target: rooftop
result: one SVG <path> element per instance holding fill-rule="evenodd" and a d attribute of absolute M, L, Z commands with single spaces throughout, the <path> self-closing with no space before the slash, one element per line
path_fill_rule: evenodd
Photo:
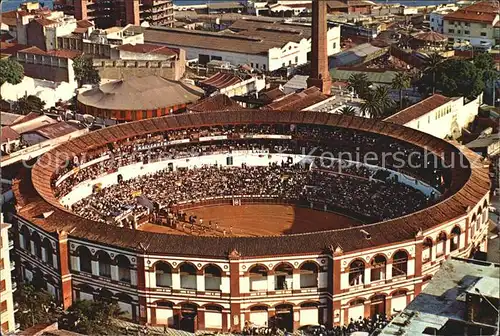
<path fill-rule="evenodd" d="M 9 126 L 5 126 L 1 128 L 0 134 L 1 142 L 4 143 L 14 140 L 19 139 L 20 137 L 19 133 L 18 133 L 10 127 Z"/>
<path fill-rule="evenodd" d="M 233 100 L 229 97 L 223 94 L 219 94 L 206 98 L 188 107 L 190 112 L 195 112 L 218 111 L 233 110 L 242 108 L 237 102 Z"/>
<path fill-rule="evenodd" d="M 495 143 L 500 143 L 500 134 L 496 133 L 495 133 L 482 137 L 478 138 L 466 144 L 467 147 L 472 149 L 477 148 L 482 148 L 487 147 Z"/>
<path fill-rule="evenodd" d="M 428 327 L 439 331 L 449 320 L 460 321 L 465 321 L 467 313 L 465 295 L 469 288 L 488 283 L 492 288 L 491 292 L 498 297 L 498 290 L 500 278 L 500 265 L 472 260 L 452 259 L 445 262 L 422 292 L 408 305 L 402 313 L 392 320 L 390 324 L 384 328 L 380 335 L 395 335 L 403 331 L 408 335 L 422 335 Z"/>
<path fill-rule="evenodd" d="M 329 97 L 323 94 L 319 88 L 315 87 L 311 87 L 297 93 L 292 93 L 279 99 L 278 99 L 263 108 L 279 111 L 292 110 L 299 110 L 299 111 L 316 104 L 329 98 Z"/>
<path fill-rule="evenodd" d="M 104 84 L 99 87 L 83 92 L 78 95 L 78 101 L 83 104 L 103 109 L 118 110 L 143 110 L 163 108 L 195 102 L 203 95 L 203 91 L 199 88 L 177 81 L 168 80 L 158 76 L 151 75 L 144 77 L 137 77 L 125 80 L 120 80 Z"/>
<path fill-rule="evenodd" d="M 454 12 L 448 14 L 444 16 L 444 19 L 449 20 L 466 21 L 488 23 L 492 24 L 493 22 L 498 16 L 500 12 L 500 8 L 498 4 L 494 4 L 493 2 L 489 1 L 481 1 L 460 9 Z"/>
<path fill-rule="evenodd" d="M 227 73 L 218 72 L 210 77 L 201 81 L 199 84 L 203 87 L 204 86 L 211 87 L 219 90 L 242 82 L 242 80 L 240 77 Z"/>
<path fill-rule="evenodd" d="M 389 122 L 404 125 L 411 121 L 423 116 L 430 112 L 451 101 L 452 99 L 439 94 L 435 94 L 431 96 L 383 120 Z"/>
<path fill-rule="evenodd" d="M 5 112 L 1 112 L 0 121 L 2 126 L 9 126 L 15 123 L 17 120 L 21 120 L 24 116 L 23 115 Z"/>
<path fill-rule="evenodd" d="M 210 32 L 193 30 L 189 30 L 178 28 L 156 27 L 148 28 L 145 32 L 145 42 L 177 46 L 194 47 L 201 49 L 227 51 L 250 54 L 266 54 L 271 48 L 281 48 L 291 41 L 297 43 L 304 39 L 310 39 L 311 35 L 311 29 L 309 25 L 291 24 L 280 22 L 267 22 L 259 20 L 243 19 L 234 22 L 227 30 L 219 32 Z"/>
<path fill-rule="evenodd" d="M 369 43 L 364 43 L 354 47 L 336 54 L 331 58 L 330 63 L 330 67 L 336 66 L 334 67 L 344 66 L 361 62 L 369 56 L 376 53 L 380 52 L 383 48 L 377 47 Z"/>
<path fill-rule="evenodd" d="M 47 139 L 55 139 L 74 132 L 78 130 L 76 127 L 68 123 L 64 122 L 60 122 L 48 125 L 39 128 L 33 131 L 44 137 Z"/>
<path fill-rule="evenodd" d="M 126 44 L 116 47 L 117 50 L 128 52 L 146 54 L 159 54 L 169 56 L 174 56 L 178 54 L 176 51 L 165 46 L 161 45 L 145 43 L 146 44 Z"/>

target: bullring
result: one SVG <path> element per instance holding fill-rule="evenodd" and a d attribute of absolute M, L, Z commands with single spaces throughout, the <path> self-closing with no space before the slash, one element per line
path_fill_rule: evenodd
<path fill-rule="evenodd" d="M 490 184 L 487 169 L 475 154 L 465 148 L 398 125 L 361 118 L 314 112 L 282 112 L 238 110 L 174 115 L 114 126 L 74 139 L 44 155 L 31 171 L 23 171 L 15 187 L 18 211 L 13 220 L 16 234 L 16 249 L 21 259 L 21 273 L 25 279 L 44 275 L 48 287 L 67 308 L 74 300 L 101 297 L 117 301 L 127 318 L 137 322 L 171 326 L 187 330 L 241 330 L 247 323 L 277 325 L 290 331 L 309 324 L 343 325 L 353 318 L 381 313 L 391 315 L 400 310 L 419 293 L 444 259 L 450 256 L 468 257 L 475 250 L 485 251 Z M 433 187 L 432 171 L 388 172 L 421 188 L 434 188 L 441 195 L 426 207 L 390 219 L 376 220 L 363 214 L 344 213 L 345 208 L 325 201 L 291 197 L 293 202 L 251 195 L 220 198 L 216 191 L 205 199 L 188 202 L 202 208 L 257 206 L 290 206 L 317 212 L 323 211 L 353 218 L 358 222 L 311 231 L 257 235 L 185 234 L 161 233 L 156 230 L 143 230 L 136 222 L 134 228 L 91 220 L 75 215 L 68 206 L 61 203 L 62 195 L 56 196 L 57 184 L 64 174 L 77 176 L 109 154 L 131 145 L 136 151 L 139 146 L 169 147 L 184 146 L 202 147 L 210 143 L 225 160 L 221 165 L 228 166 L 245 158 L 280 162 L 289 156 L 296 163 L 301 153 L 285 153 L 282 158 L 265 143 L 282 146 L 287 143 L 347 148 L 350 141 L 363 143 L 369 149 L 371 140 L 406 149 L 426 149 L 446 162 L 454 155 L 464 155 L 466 164 L 444 169 L 437 187 Z M 118 165 L 103 173 L 68 187 L 72 190 L 90 188 L 114 174 L 129 180 L 130 167 Z M 193 169 L 193 160 L 210 160 L 210 154 L 193 157 L 171 158 L 172 168 Z M 249 140 L 258 143 L 260 152 L 245 147 L 238 152 L 217 147 L 226 142 L 232 146 Z M 132 163 L 146 170 L 159 162 L 142 161 Z M 74 158 L 73 170 L 67 171 L 68 158 Z M 84 152 L 89 160 L 80 162 Z M 361 183 L 372 183 L 373 176 Z M 324 134 L 332 134 L 333 138 L 327 139 Z"/>

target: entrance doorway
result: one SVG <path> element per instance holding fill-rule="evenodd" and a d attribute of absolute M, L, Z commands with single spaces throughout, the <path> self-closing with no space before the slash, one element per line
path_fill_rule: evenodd
<path fill-rule="evenodd" d="M 290 332 L 293 331 L 293 307 L 290 305 L 283 304 L 285 305 L 280 305 L 276 306 L 276 313 L 275 317 L 276 321 L 275 322 L 275 326 L 280 329 L 285 329 Z"/>
<path fill-rule="evenodd" d="M 376 295 L 378 296 L 374 296 L 371 300 L 370 309 L 370 315 L 372 318 L 377 315 L 385 315 L 385 296 L 383 295 Z"/>
<path fill-rule="evenodd" d="M 187 304 L 181 306 L 180 327 L 180 329 L 186 331 L 191 332 L 195 332 L 196 328 L 197 316 L 197 308 L 195 305 Z"/>

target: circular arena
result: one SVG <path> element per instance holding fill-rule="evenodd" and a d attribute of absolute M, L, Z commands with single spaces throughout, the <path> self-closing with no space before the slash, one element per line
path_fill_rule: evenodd
<path fill-rule="evenodd" d="M 17 213 L 12 218 L 16 235 L 15 248 L 20 258 L 20 277 L 26 281 L 42 276 L 49 290 L 67 308 L 74 300 L 116 300 L 126 319 L 143 324 L 162 325 L 185 330 L 240 331 L 251 326 L 274 327 L 291 331 L 307 325 L 343 326 L 353 319 L 378 315 L 390 316 L 400 311 L 424 288 L 443 260 L 451 256 L 467 257 L 478 251 L 486 251 L 490 181 L 487 168 L 479 156 L 465 148 L 401 126 L 369 119 L 315 112 L 238 110 L 174 115 L 113 126 L 72 140 L 43 155 L 31 170 L 22 170 L 14 186 Z"/>

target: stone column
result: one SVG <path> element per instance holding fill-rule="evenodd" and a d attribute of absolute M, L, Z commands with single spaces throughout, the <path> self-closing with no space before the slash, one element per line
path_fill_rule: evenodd
<path fill-rule="evenodd" d="M 295 269 L 294 267 L 293 271 L 292 288 L 294 290 L 299 290 L 301 289 L 300 282 L 300 269 Z"/>
<path fill-rule="evenodd" d="M 146 283 L 146 273 L 149 271 L 150 267 L 146 265 L 146 256 L 137 256 L 137 288 L 139 295 L 138 299 L 139 303 L 139 323 L 144 324 L 149 320 L 148 315 L 148 310 L 147 308 L 150 303 L 148 302 L 147 297 L 149 291 L 148 286 L 149 284 Z"/>
<path fill-rule="evenodd" d="M 267 288 L 268 292 L 270 292 L 275 291 L 275 274 L 273 270 L 269 270 L 267 274 Z"/>
<path fill-rule="evenodd" d="M 205 328 L 205 308 L 203 307 L 199 307 L 197 310 L 197 324 L 196 329 L 199 330 L 204 330 Z"/>
<path fill-rule="evenodd" d="M 91 264 L 92 272 L 93 275 L 99 275 L 99 261 L 97 260 L 91 260 Z"/>
<path fill-rule="evenodd" d="M 300 306 L 293 306 L 293 330 L 297 330 L 300 326 Z"/>
<path fill-rule="evenodd" d="M 202 270 L 197 270 L 196 279 L 196 285 L 197 291 L 204 292 L 205 290 L 205 280 L 204 275 Z"/>
<path fill-rule="evenodd" d="M 179 269 L 178 268 L 176 269 L 172 269 L 172 289 L 177 289 L 177 290 L 181 288 L 180 275 Z"/>
<path fill-rule="evenodd" d="M 386 264 L 386 280 L 391 280 L 392 278 L 392 259 L 389 259 Z"/>

